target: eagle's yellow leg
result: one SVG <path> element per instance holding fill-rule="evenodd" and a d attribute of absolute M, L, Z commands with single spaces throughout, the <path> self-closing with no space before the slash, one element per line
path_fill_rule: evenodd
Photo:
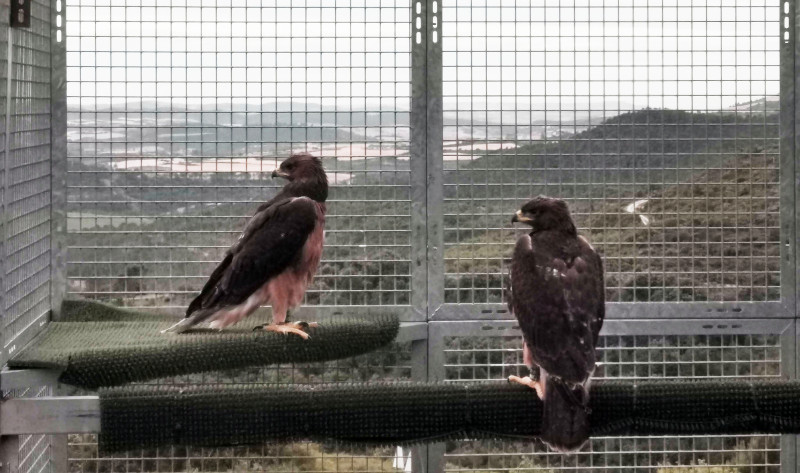
<path fill-rule="evenodd" d="M 544 389 L 541 383 L 533 380 L 530 376 L 528 376 L 521 378 L 517 376 L 511 375 L 508 379 L 509 382 L 518 383 L 529 387 L 535 390 L 540 400 L 544 399 Z"/>

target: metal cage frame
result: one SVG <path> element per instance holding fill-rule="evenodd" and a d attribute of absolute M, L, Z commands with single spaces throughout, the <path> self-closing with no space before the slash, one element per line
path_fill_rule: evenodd
<path fill-rule="evenodd" d="M 67 292 L 67 75 L 66 22 L 69 9 L 63 0 L 34 0 L 32 7 L 32 30 L 9 27 L 9 3 L 0 6 L 0 88 L 0 152 L 3 198 L 2 290 L 4 343 L 0 358 L 3 363 L 44 328 L 48 320 L 58 319 L 61 302 Z M 446 303 L 445 235 L 443 202 L 445 198 L 443 71 L 443 44 L 450 25 L 444 21 L 442 0 L 410 0 L 409 186 L 409 304 L 380 306 L 379 310 L 395 312 L 409 325 L 403 341 L 410 342 L 411 380 L 446 381 L 445 337 L 467 336 L 506 337 L 517 335 L 504 304 L 498 303 Z M 772 335 L 780 341 L 780 375 L 796 379 L 800 358 L 796 343 L 800 335 L 800 307 L 797 303 L 800 268 L 797 264 L 800 229 L 800 169 L 796 166 L 799 142 L 800 98 L 796 77 L 800 76 L 800 0 L 780 2 L 780 154 L 779 158 L 780 238 L 780 299 L 760 302 L 616 302 L 608 305 L 604 336 L 695 335 Z M 0 471 L 68 471 L 66 427 L 59 426 L 56 435 L 4 435 L 0 440 Z M 11 397 L 47 397 L 70 392 L 56 383 L 52 372 L 3 372 L 0 378 L 4 394 Z M 414 449 L 414 471 L 445 471 L 445 445 L 439 443 Z M 18 199 L 13 188 L 30 181 L 46 187 L 35 194 L 47 197 L 46 207 L 24 207 L 16 215 L 9 208 L 30 197 L 23 192 Z M 800 438 L 784 435 L 780 440 L 781 470 L 788 472 L 798 471 Z M 342 312 L 369 313 L 376 307 L 350 305 L 328 306 L 309 306 L 310 315 L 335 315 Z M 39 227 L 41 231 L 32 237 L 40 254 L 12 259 L 32 243 L 9 243 L 13 237 Z M 18 294 L 12 292 L 28 283 L 32 273 L 46 275 L 44 284 L 34 285 Z M 15 180 L 13 170 L 38 163 L 43 166 L 34 173 Z M 46 152 L 46 157 L 26 161 L 35 151 Z M 13 226 L 39 211 L 32 223 Z M 36 266 L 36 258 L 47 258 L 44 267 Z M 33 302 L 20 302 L 37 291 Z M 24 277 L 11 276 L 14 271 L 25 273 Z"/>

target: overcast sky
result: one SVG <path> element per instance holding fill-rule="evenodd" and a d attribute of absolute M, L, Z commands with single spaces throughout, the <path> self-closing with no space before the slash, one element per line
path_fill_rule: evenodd
<path fill-rule="evenodd" d="M 541 2 L 468 2 L 451 0 L 443 2 L 443 58 L 446 104 L 458 102 L 461 108 L 502 106 L 508 108 L 558 107 L 563 110 L 608 104 L 694 109 L 718 109 L 765 96 L 779 95 L 780 2 L 625 1 Z M 200 7 L 204 2 L 171 1 L 127 2 L 75 0 L 69 4 L 67 30 L 69 96 L 74 99 L 175 98 L 206 102 L 212 99 L 268 101 L 290 99 L 358 108 L 382 98 L 387 105 L 408 108 L 412 12 L 409 2 L 309 2 L 285 1 L 265 8 L 260 2 L 216 2 L 217 7 Z"/>

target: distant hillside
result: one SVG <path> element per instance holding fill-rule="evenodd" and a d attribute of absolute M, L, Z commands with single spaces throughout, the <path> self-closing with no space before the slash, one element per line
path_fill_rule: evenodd
<path fill-rule="evenodd" d="M 444 231 L 447 269 L 446 296 L 448 302 L 500 301 L 504 264 L 515 238 L 509 219 L 520 203 L 539 192 L 569 199 L 579 225 L 605 255 L 608 274 L 609 300 L 775 300 L 778 269 L 778 114 L 770 112 L 730 112 L 711 114 L 664 110 L 642 110 L 619 115 L 567 139 L 516 143 L 517 148 L 475 153 L 475 159 L 458 161 L 459 170 L 445 171 Z M 143 290 L 161 294 L 167 286 L 175 295 L 170 303 L 181 307 L 197 291 L 208 273 L 256 205 L 275 193 L 279 184 L 256 172 L 192 172 L 116 170 L 104 159 L 70 160 L 69 191 L 70 259 L 69 273 L 76 288 L 89 293 L 125 293 L 132 297 Z M 309 301 L 330 304 L 403 304 L 409 301 L 411 195 L 407 161 L 383 157 L 366 160 L 329 160 L 326 165 L 351 176 L 332 188 L 326 254 Z M 97 114 L 99 119 L 126 122 L 124 117 Z M 90 155 L 91 143 L 81 143 L 81 154 Z M 244 129 L 227 129 L 232 140 Z M 205 145 L 220 147 L 214 140 Z"/>
<path fill-rule="evenodd" d="M 737 103 L 729 108 L 729 110 L 736 111 L 746 111 L 755 112 L 772 111 L 776 112 L 780 110 L 780 96 L 767 96 L 751 101 Z"/>
<path fill-rule="evenodd" d="M 694 175 L 707 169 L 719 168 L 727 161 L 739 156 L 777 153 L 779 137 L 779 118 L 777 113 L 695 113 L 683 111 L 646 109 L 627 113 L 608 119 L 601 124 L 567 139 L 529 143 L 516 148 L 489 152 L 470 162 L 459 163 L 459 170 L 445 171 L 444 182 L 445 241 L 462 242 L 476 235 L 455 228 L 493 229 L 506 227 L 509 209 L 530 197 L 540 194 L 553 195 L 570 199 L 617 200 L 626 204 L 662 192 L 672 184 L 688 181 Z"/>
<path fill-rule="evenodd" d="M 210 110 L 207 104 L 162 100 L 138 100 L 137 101 L 106 103 L 70 103 L 67 118 L 69 143 L 82 142 L 81 153 L 87 156 L 127 156 L 136 155 L 157 157 L 170 156 L 209 157 L 249 156 L 262 154 L 262 143 L 268 150 L 273 148 L 280 154 L 287 154 L 303 143 L 319 144 L 328 143 L 403 141 L 410 122 L 410 113 L 396 104 L 392 107 L 382 107 L 379 103 L 363 104 L 359 107 L 349 108 L 298 101 L 264 102 L 216 102 Z M 125 143 L 127 146 L 109 146 L 110 143 Z"/>
<path fill-rule="evenodd" d="M 603 254 L 607 276 L 607 294 L 609 301 L 634 301 L 773 300 L 778 297 L 780 263 L 778 147 L 774 144 L 767 149 L 733 156 L 720 163 L 716 169 L 696 170 L 680 183 L 666 185 L 648 194 L 637 192 L 638 206 L 633 210 L 634 200 L 580 201 L 572 203 L 572 211 L 581 230 Z M 501 280 L 507 270 L 502 260 L 509 258 L 517 235 L 507 222 L 514 209 L 510 206 L 495 224 L 506 229 L 478 233 L 475 237 L 450 246 L 446 253 L 447 272 L 465 274 L 449 276 L 448 287 L 502 287 Z M 450 302 L 467 297 L 471 290 L 452 290 L 449 295 Z"/>
<path fill-rule="evenodd" d="M 743 154 L 725 161 L 721 167 L 696 173 L 684 183 L 669 186 L 656 193 L 633 214 L 618 206 L 607 206 L 601 211 L 606 215 L 590 214 L 583 219 L 586 227 L 599 230 L 591 232 L 596 242 L 602 246 L 608 272 L 616 274 L 607 279 L 609 286 L 618 286 L 618 300 L 628 301 L 655 300 L 730 300 L 748 301 L 775 300 L 778 296 L 780 264 L 779 190 L 778 149 L 776 145 L 762 153 Z"/>
<path fill-rule="evenodd" d="M 633 183 L 677 182 L 698 169 L 717 166 L 731 155 L 756 151 L 764 148 L 764 143 L 778 142 L 779 136 L 779 118 L 777 113 L 695 113 L 683 111 L 646 109 L 622 114 L 566 139 L 530 143 L 515 148 L 491 152 L 470 162 L 460 163 L 458 171 L 447 171 L 445 178 L 447 198 L 456 197 L 456 185 L 466 184 L 457 188 L 459 198 L 487 198 L 544 192 L 547 184 L 558 184 L 565 197 L 604 196 L 602 187 Z M 494 184 L 504 184 L 502 190 Z"/>

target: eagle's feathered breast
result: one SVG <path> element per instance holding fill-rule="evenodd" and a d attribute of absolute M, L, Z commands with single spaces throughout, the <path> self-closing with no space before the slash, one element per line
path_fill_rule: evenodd
<path fill-rule="evenodd" d="M 282 300 L 289 307 L 295 307 L 300 304 L 307 288 L 311 283 L 316 272 L 321 259 L 324 241 L 324 229 L 326 208 L 324 203 L 314 202 L 316 213 L 316 224 L 308 236 L 296 262 L 285 270 L 265 283 L 261 291 L 263 293 L 262 300 L 258 303 L 263 304 L 269 301 Z"/>
<path fill-rule="evenodd" d="M 604 314 L 604 298 L 602 283 L 602 266 L 599 257 L 587 242 L 578 236 L 565 235 L 559 232 L 544 231 L 521 236 L 515 248 L 511 270 L 512 289 L 513 293 L 512 309 L 519 322 L 525 339 L 531 350 L 534 362 L 553 376 L 558 377 L 569 383 L 581 383 L 590 377 L 595 365 L 595 346 Z"/>

